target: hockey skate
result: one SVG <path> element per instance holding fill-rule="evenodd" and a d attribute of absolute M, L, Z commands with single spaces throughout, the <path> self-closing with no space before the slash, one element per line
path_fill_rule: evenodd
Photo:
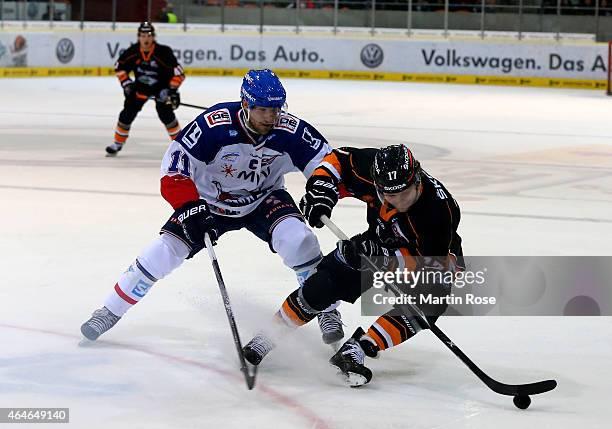
<path fill-rule="evenodd" d="M 335 367 L 340 371 L 339 373 L 342 377 L 343 381 L 351 387 L 358 387 L 368 383 L 372 377 L 372 372 L 364 364 L 365 354 L 359 342 L 354 338 L 350 338 L 336 353 L 329 361 L 331 365 Z"/>
<path fill-rule="evenodd" d="M 121 144 L 116 142 L 106 147 L 107 156 L 116 156 L 117 153 L 122 150 L 123 144 Z"/>
<path fill-rule="evenodd" d="M 322 334 L 323 343 L 331 345 L 340 341 L 344 336 L 343 326 L 340 312 L 335 309 L 334 310 L 317 314 L 318 323 Z M 335 350 L 337 350 L 336 346 Z"/>
<path fill-rule="evenodd" d="M 258 334 L 252 339 L 251 339 L 247 345 L 243 347 L 243 354 L 245 359 L 251 364 L 257 366 L 263 359 L 271 350 L 275 348 L 274 342 L 268 337 L 263 334 Z"/>
<path fill-rule="evenodd" d="M 120 317 L 115 315 L 105 307 L 94 311 L 91 318 L 84 323 L 81 327 L 82 334 L 90 341 L 94 341 L 101 335 L 113 327 L 120 319 Z"/>

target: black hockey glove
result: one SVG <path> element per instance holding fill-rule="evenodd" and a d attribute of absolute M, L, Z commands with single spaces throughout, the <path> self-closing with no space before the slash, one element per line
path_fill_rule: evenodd
<path fill-rule="evenodd" d="M 132 96 L 134 92 L 134 82 L 130 79 L 126 79 L 128 80 L 123 81 L 121 85 L 122 85 L 124 94 L 125 97 L 128 98 Z"/>
<path fill-rule="evenodd" d="M 323 224 L 320 219 L 322 215 L 326 215 L 327 217 L 331 217 L 332 210 L 337 203 L 339 197 L 337 183 L 336 179 L 328 176 L 317 175 L 309 178 L 306 184 L 306 193 L 302 198 L 300 202 L 300 209 L 311 227 L 321 228 Z"/>
<path fill-rule="evenodd" d="M 365 256 L 369 258 L 374 258 L 373 261 L 380 270 L 387 270 L 391 264 L 392 258 L 394 255 L 393 251 L 383 246 L 379 243 L 362 235 L 358 235 L 348 240 L 342 240 L 337 243 L 337 250 L 339 258 L 353 269 L 362 271 L 370 268 L 369 264 L 362 266 L 360 256 Z"/>
<path fill-rule="evenodd" d="M 160 103 L 167 104 L 171 106 L 174 111 L 179 107 L 180 103 L 180 93 L 175 89 L 167 88 L 161 90 L 157 98 Z"/>
<path fill-rule="evenodd" d="M 218 237 L 218 231 L 215 227 L 214 222 L 214 218 L 207 204 L 203 199 L 196 201 L 191 201 L 186 203 L 175 211 L 175 216 L 181 225 L 185 236 L 194 247 L 204 246 L 204 234 L 208 233 L 213 244 L 215 244 Z"/>
<path fill-rule="evenodd" d="M 170 95 L 170 104 L 173 110 L 177 110 L 180 105 L 180 93 L 176 90 L 172 90 L 171 94 Z"/>

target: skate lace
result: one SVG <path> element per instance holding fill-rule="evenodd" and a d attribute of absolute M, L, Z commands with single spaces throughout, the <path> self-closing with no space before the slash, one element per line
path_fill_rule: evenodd
<path fill-rule="evenodd" d="M 251 341 L 248 346 L 259 355 L 264 356 L 272 350 L 275 346 L 273 342 L 267 337 L 261 334 L 257 334 Z"/>
<path fill-rule="evenodd" d="M 347 348 L 341 352 L 343 356 L 347 356 L 354 362 L 363 365 L 364 363 L 365 357 L 364 353 L 359 344 L 357 344 L 351 341 L 347 343 L 343 346 Z"/>
<path fill-rule="evenodd" d="M 323 333 L 335 332 L 341 329 L 343 324 L 342 325 L 341 314 L 336 310 L 331 311 L 323 313 L 319 313 L 318 317 L 319 319 L 319 325 Z"/>
<path fill-rule="evenodd" d="M 120 318 L 109 311 L 109 310 L 104 307 L 104 308 L 96 310 L 94 312 L 91 319 L 88 321 L 88 325 L 100 334 L 104 333 L 116 324 L 119 319 Z"/>

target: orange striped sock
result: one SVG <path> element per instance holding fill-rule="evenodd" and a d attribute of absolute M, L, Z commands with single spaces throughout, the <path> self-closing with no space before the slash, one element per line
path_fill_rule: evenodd
<path fill-rule="evenodd" d="M 303 299 L 297 299 L 299 293 L 299 289 L 288 296 L 277 313 L 277 317 L 284 322 L 285 325 L 292 327 L 299 327 L 311 321 L 316 315 L 316 313 L 310 311 L 302 305 Z"/>
<path fill-rule="evenodd" d="M 403 316 L 399 316 L 383 315 L 377 319 L 367 331 L 367 335 L 374 340 L 381 350 L 393 347 L 405 341 L 415 335 L 419 331 L 413 326 L 414 319 Z"/>
<path fill-rule="evenodd" d="M 122 124 L 117 124 L 116 129 L 114 135 L 114 142 L 121 145 L 125 143 L 129 135 L 129 128 L 125 128 Z"/>
<path fill-rule="evenodd" d="M 174 140 L 181 130 L 180 126 L 177 120 L 175 120 L 169 124 L 166 125 L 167 131 L 169 136 L 171 140 Z"/>

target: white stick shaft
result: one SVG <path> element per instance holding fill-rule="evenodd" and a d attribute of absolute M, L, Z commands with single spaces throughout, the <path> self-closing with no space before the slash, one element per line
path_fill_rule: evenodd
<path fill-rule="evenodd" d="M 340 240 L 348 240 L 349 238 L 346 234 L 337 227 L 326 215 L 322 215 L 320 219 Z"/>
<path fill-rule="evenodd" d="M 208 251 L 209 256 L 211 260 L 217 260 L 216 255 L 214 251 L 212 243 L 208 233 L 205 233 L 204 237 L 205 241 L 206 247 Z"/>

